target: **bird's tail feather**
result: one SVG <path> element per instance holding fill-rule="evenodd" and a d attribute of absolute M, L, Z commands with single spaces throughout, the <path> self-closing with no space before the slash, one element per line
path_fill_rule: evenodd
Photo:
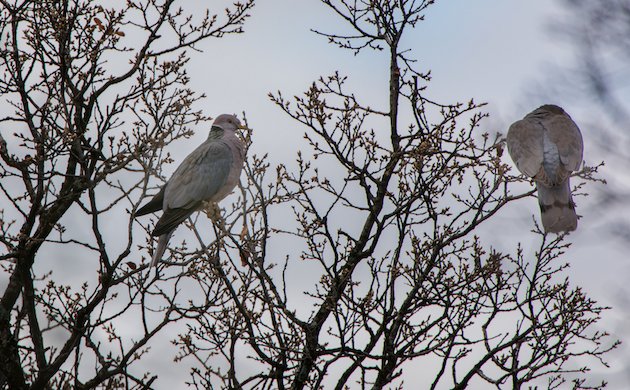
<path fill-rule="evenodd" d="M 568 177 L 564 182 L 554 186 L 546 186 L 541 183 L 537 183 L 539 205 L 541 210 L 541 217 L 544 230 L 549 233 L 558 233 L 566 231 L 574 231 L 577 227 L 577 215 L 575 211 L 575 204 L 572 199 L 571 190 Z"/>
<path fill-rule="evenodd" d="M 157 247 L 152 258 L 150 265 L 151 268 L 155 267 L 162 259 L 169 242 L 172 232 L 170 232 L 159 236 L 158 241 Z"/>

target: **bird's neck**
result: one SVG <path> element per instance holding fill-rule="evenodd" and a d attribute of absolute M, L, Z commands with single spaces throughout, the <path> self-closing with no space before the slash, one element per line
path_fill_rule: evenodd
<path fill-rule="evenodd" d="M 208 136 L 208 139 L 220 139 L 222 138 L 224 134 L 224 130 L 220 127 L 216 126 L 212 126 Z"/>
<path fill-rule="evenodd" d="M 237 135 L 236 132 L 228 130 L 224 132 L 222 139 L 236 152 L 242 157 L 240 158 L 245 158 L 245 145 Z"/>

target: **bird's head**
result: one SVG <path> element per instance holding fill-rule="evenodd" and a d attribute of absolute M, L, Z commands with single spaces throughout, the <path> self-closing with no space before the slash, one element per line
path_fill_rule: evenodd
<path fill-rule="evenodd" d="M 567 115 L 564 110 L 560 107 L 556 105 L 550 104 L 545 104 L 535 110 L 529 114 L 533 117 L 543 118 L 555 115 Z"/>
<path fill-rule="evenodd" d="M 235 132 L 238 129 L 246 129 L 248 128 L 240 123 L 239 119 L 235 115 L 229 114 L 220 114 L 214 121 L 212 125 L 212 130 L 218 130 Z"/>

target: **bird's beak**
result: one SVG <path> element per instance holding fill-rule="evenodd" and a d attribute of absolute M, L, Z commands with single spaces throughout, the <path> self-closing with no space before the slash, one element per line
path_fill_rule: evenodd
<path fill-rule="evenodd" d="M 250 131 L 252 130 L 245 125 L 240 124 L 237 127 L 238 129 Z"/>

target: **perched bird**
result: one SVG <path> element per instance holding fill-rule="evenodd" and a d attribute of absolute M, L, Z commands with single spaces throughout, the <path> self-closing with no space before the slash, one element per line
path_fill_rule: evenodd
<path fill-rule="evenodd" d="M 219 202 L 231 192 L 238 183 L 245 157 L 245 146 L 236 135 L 236 129 L 246 129 L 234 115 L 222 114 L 216 118 L 212 125 L 207 140 L 198 147 L 184 159 L 167 182 L 153 198 L 136 212 L 136 217 L 162 210 L 162 215 L 151 234 L 158 237 L 158 244 L 151 262 L 151 267 L 155 266 L 162 258 L 170 238 L 176 227 L 193 213 L 203 207 L 203 201 Z"/>
<path fill-rule="evenodd" d="M 579 170 L 583 156 L 583 142 L 580 130 L 568 114 L 561 108 L 555 105 L 543 105 L 510 126 L 507 136 L 507 145 L 510 156 L 522 173 L 534 179 L 536 183 L 543 227 L 546 232 L 557 233 L 576 230 L 577 225 L 577 216 L 572 198 L 569 180 L 571 172 Z"/>

